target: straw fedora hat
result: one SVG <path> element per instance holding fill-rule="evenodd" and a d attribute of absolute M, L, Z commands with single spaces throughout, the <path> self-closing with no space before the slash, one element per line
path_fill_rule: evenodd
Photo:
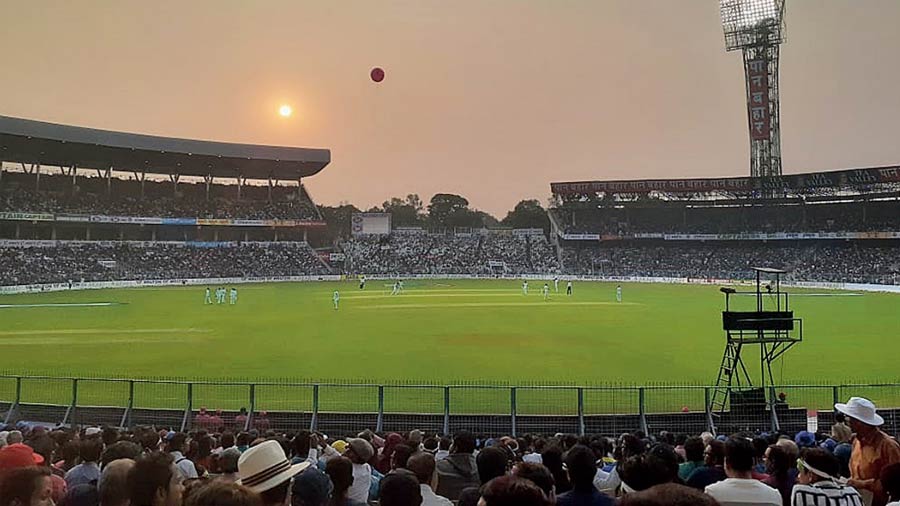
<path fill-rule="evenodd" d="M 268 490 L 283 483 L 304 470 L 311 464 L 307 461 L 291 465 L 279 443 L 273 440 L 269 440 L 250 448 L 242 454 L 238 461 L 238 474 L 240 478 L 237 483 L 247 487 L 258 493 Z"/>

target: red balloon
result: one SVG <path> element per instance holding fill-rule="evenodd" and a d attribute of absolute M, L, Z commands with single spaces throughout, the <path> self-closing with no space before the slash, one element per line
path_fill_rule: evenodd
<path fill-rule="evenodd" d="M 384 70 L 379 67 L 376 67 L 371 70 L 370 75 L 371 78 L 374 82 L 379 83 L 384 80 L 385 74 Z"/>

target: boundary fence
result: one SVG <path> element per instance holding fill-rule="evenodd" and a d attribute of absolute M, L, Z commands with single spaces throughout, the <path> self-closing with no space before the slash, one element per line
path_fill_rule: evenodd
<path fill-rule="evenodd" d="M 738 404 L 736 395 L 722 412 L 711 412 L 708 407 L 714 386 L 521 386 L 230 382 L 78 378 L 0 375 L 0 413 L 5 423 L 28 422 L 59 426 L 105 425 L 123 427 L 148 424 L 185 431 L 203 424 L 196 416 L 202 407 L 213 413 L 221 410 L 219 425 L 235 430 L 268 429 L 291 431 L 306 429 L 335 433 L 349 433 L 368 428 L 380 432 L 418 429 L 447 434 L 464 429 L 486 434 L 564 433 L 616 435 L 626 431 L 697 433 L 701 432 L 776 431 L 793 432 L 831 426 L 834 404 L 855 395 L 873 399 L 886 421 L 885 430 L 896 435 L 900 426 L 900 384 L 769 386 L 764 400 L 755 404 Z M 246 418 L 238 417 L 242 407 L 248 412 Z M 732 391 L 746 394 L 746 388 Z"/>

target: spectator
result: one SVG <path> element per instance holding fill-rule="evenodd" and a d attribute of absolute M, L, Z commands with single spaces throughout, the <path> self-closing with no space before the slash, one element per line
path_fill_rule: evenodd
<path fill-rule="evenodd" d="M 568 475 L 563 466 L 563 455 L 562 451 L 556 444 L 546 447 L 541 454 L 542 464 L 547 467 L 554 478 L 556 494 L 561 494 L 570 491 L 572 487 Z"/>
<path fill-rule="evenodd" d="M 684 442 L 685 461 L 679 465 L 678 477 L 683 481 L 686 481 L 693 471 L 704 466 L 704 452 L 705 446 L 702 439 L 698 437 L 690 437 Z"/>
<path fill-rule="evenodd" d="M 66 473 L 65 478 L 66 484 L 70 488 L 83 484 L 95 484 L 99 479 L 101 474 L 99 464 L 100 458 L 103 451 L 103 444 L 101 439 L 95 437 L 82 440 L 80 447 L 80 454 L 81 462 Z"/>
<path fill-rule="evenodd" d="M 172 456 L 175 466 L 181 474 L 183 479 L 191 479 L 198 478 L 198 472 L 194 463 L 184 455 L 188 447 L 188 435 L 178 432 L 176 433 L 171 433 L 167 436 L 166 451 Z"/>
<path fill-rule="evenodd" d="M 485 448 L 479 452 L 476 458 L 476 463 L 479 480 L 482 486 L 494 478 L 505 475 L 507 470 L 508 456 L 507 452 L 495 446 Z M 475 506 L 478 502 L 480 495 L 479 487 L 467 487 L 460 493 L 458 502 L 459 506 Z"/>
<path fill-rule="evenodd" d="M 337 457 L 327 460 L 325 471 L 330 478 L 333 485 L 333 490 L 331 498 L 330 506 L 366 506 L 365 502 L 354 501 L 348 497 L 348 492 L 354 481 L 353 474 L 353 463 L 348 459 L 344 457 Z"/>
<path fill-rule="evenodd" d="M 751 441 L 745 438 L 732 436 L 725 443 L 725 456 L 724 463 L 727 476 L 726 480 L 706 486 L 705 492 L 717 500 L 724 506 L 736 505 L 747 506 L 779 506 L 783 505 L 781 496 L 776 490 L 752 478 L 752 471 L 754 459 L 754 448 Z"/>
<path fill-rule="evenodd" d="M 789 453 L 785 446 L 776 444 L 770 445 L 765 454 L 766 470 L 768 477 L 762 481 L 780 492 L 784 505 L 790 504 L 790 499 L 792 491 L 797 480 L 797 476 L 798 472 L 796 467 L 797 457 Z"/>
<path fill-rule="evenodd" d="M 129 502 L 128 475 L 135 464 L 134 460 L 126 458 L 121 458 L 113 461 L 104 466 L 99 479 L 98 487 L 100 506 L 128 506 Z"/>
<path fill-rule="evenodd" d="M 240 484 L 259 494 L 265 506 L 281 506 L 286 504 L 289 498 L 288 493 L 292 478 L 311 465 L 307 462 L 291 465 L 282 447 L 277 441 L 269 440 L 252 447 L 242 454 L 238 462 L 238 473 L 240 477 Z"/>
<path fill-rule="evenodd" d="M 716 440 L 710 440 L 704 451 L 704 466 L 693 471 L 688 478 L 686 485 L 703 491 L 709 485 L 721 481 L 727 478 L 724 466 L 724 462 L 725 448 L 723 442 Z"/>
<path fill-rule="evenodd" d="M 295 476 L 291 492 L 291 506 L 326 506 L 332 494 L 334 488 L 331 480 L 328 475 L 313 466 L 309 466 L 306 470 Z"/>
<path fill-rule="evenodd" d="M 239 480 L 239 468 L 238 463 L 242 453 L 235 447 L 230 447 L 221 453 L 219 457 L 219 468 L 221 473 L 217 479 L 221 481 L 231 482 L 235 482 Z M 292 464 L 296 464 L 296 462 L 292 462 Z"/>
<path fill-rule="evenodd" d="M 394 473 L 386 476 L 381 482 L 379 498 L 379 506 L 419 506 L 423 504 L 420 486 L 415 478 L 404 473 Z"/>
<path fill-rule="evenodd" d="M 347 448 L 343 455 L 346 458 L 350 460 L 353 465 L 353 482 L 348 492 L 348 498 L 357 502 L 363 503 L 368 500 L 372 479 L 372 468 L 368 463 L 374 455 L 374 450 L 371 444 L 367 441 L 361 438 L 350 438 L 348 442 Z"/>
<path fill-rule="evenodd" d="M 435 460 L 440 461 L 447 458 L 449 455 L 449 451 L 451 447 L 452 442 L 450 438 L 446 437 L 442 437 L 439 442 L 439 447 L 437 452 L 435 455 Z"/>
<path fill-rule="evenodd" d="M 431 486 L 433 481 L 436 465 L 434 458 L 431 454 L 424 452 L 419 452 L 411 457 L 408 462 L 409 470 L 414 473 L 421 489 L 422 506 L 452 506 L 453 503 L 448 499 L 442 496 L 436 495 Z"/>
<path fill-rule="evenodd" d="M 130 493 L 130 499 L 129 506 L 181 506 L 184 488 L 182 475 L 175 466 L 171 455 L 159 452 L 155 452 L 143 455 L 137 459 L 127 475 L 127 482 Z"/>
<path fill-rule="evenodd" d="M 415 451 L 412 446 L 405 444 L 400 444 L 393 448 L 391 463 L 391 470 L 402 469 L 406 468 L 409 459 Z"/>
<path fill-rule="evenodd" d="M 203 485 L 195 492 L 191 494 L 185 502 L 185 506 L 262 506 L 262 501 L 259 495 L 255 493 L 248 488 L 232 483 L 217 481 L 213 481 Z"/>
<path fill-rule="evenodd" d="M 619 473 L 622 483 L 621 487 L 623 493 L 630 493 L 645 490 L 655 485 L 672 482 L 677 479 L 677 465 L 674 452 L 666 445 L 659 445 L 662 449 L 656 450 L 657 454 L 650 452 L 630 457 L 622 464 Z M 665 454 L 671 452 L 671 457 Z"/>
<path fill-rule="evenodd" d="M 612 505 L 613 501 L 610 497 L 603 494 L 594 487 L 594 478 L 596 474 L 596 461 L 593 451 L 586 446 L 578 444 L 571 448 L 567 453 L 565 460 L 568 476 L 571 482 L 572 490 L 557 495 L 557 505 L 562 506 L 603 506 Z"/>
<path fill-rule="evenodd" d="M 114 442 L 104 449 L 101 458 L 101 469 L 104 469 L 113 461 L 121 459 L 126 459 L 135 460 L 141 453 L 141 447 L 137 444 L 130 441 L 122 441 Z"/>
<path fill-rule="evenodd" d="M 385 439 L 385 445 L 379 455 L 376 464 L 376 469 L 383 474 L 386 474 L 393 469 L 392 461 L 394 452 L 397 447 L 402 444 L 403 440 L 402 435 L 395 433 L 389 433 Z"/>
<path fill-rule="evenodd" d="M 788 501 L 784 504 L 794 506 L 816 506 L 820 505 L 833 506 L 862 506 L 862 499 L 857 490 L 850 486 L 841 485 L 838 477 L 839 465 L 838 459 L 826 450 L 817 448 L 807 448 L 798 462 L 800 470 L 797 482 Z"/>
<path fill-rule="evenodd" d="M 545 465 L 531 462 L 520 462 L 513 467 L 512 474 L 514 476 L 531 481 L 537 485 L 541 489 L 552 504 L 556 504 L 557 500 L 555 490 L 555 483 L 552 475 Z"/>
<path fill-rule="evenodd" d="M 484 485 L 479 506 L 548 506 L 549 502 L 542 491 L 531 481 L 513 476 L 504 476 L 493 479 Z"/>
<path fill-rule="evenodd" d="M 848 483 L 859 491 L 865 497 L 870 493 L 872 506 L 884 506 L 887 502 L 887 496 L 880 482 L 880 476 L 883 469 L 892 464 L 900 462 L 900 445 L 879 429 L 884 422 L 883 418 L 877 414 L 875 405 L 867 399 L 858 397 L 851 397 L 847 403 L 837 403 L 834 408 L 848 417 L 850 427 L 856 435 L 852 448 L 850 467 L 851 478 Z"/>
<path fill-rule="evenodd" d="M 672 483 L 654 486 L 644 491 L 626 495 L 619 501 L 618 506 L 719 506 L 718 502 L 713 498 L 690 487 Z"/>
<path fill-rule="evenodd" d="M 476 487 L 480 484 L 475 458 L 473 454 L 475 447 L 475 437 L 469 432 L 463 431 L 456 434 L 449 454 L 446 459 L 438 461 L 436 466 L 438 475 L 437 494 L 453 501 L 458 500 L 462 489 L 469 487 Z"/>
<path fill-rule="evenodd" d="M 27 467 L 17 467 L 4 472 L 0 481 L 0 506 L 55 506 L 52 498 L 53 486 L 50 478 L 51 472 L 47 467 L 29 466 Z"/>

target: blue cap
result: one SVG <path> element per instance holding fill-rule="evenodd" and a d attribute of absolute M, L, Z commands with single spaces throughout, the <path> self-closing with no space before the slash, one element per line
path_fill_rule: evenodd
<path fill-rule="evenodd" d="M 795 439 L 795 443 L 800 447 L 811 447 L 815 446 L 815 436 L 812 432 L 806 431 L 801 431 L 796 434 Z"/>

